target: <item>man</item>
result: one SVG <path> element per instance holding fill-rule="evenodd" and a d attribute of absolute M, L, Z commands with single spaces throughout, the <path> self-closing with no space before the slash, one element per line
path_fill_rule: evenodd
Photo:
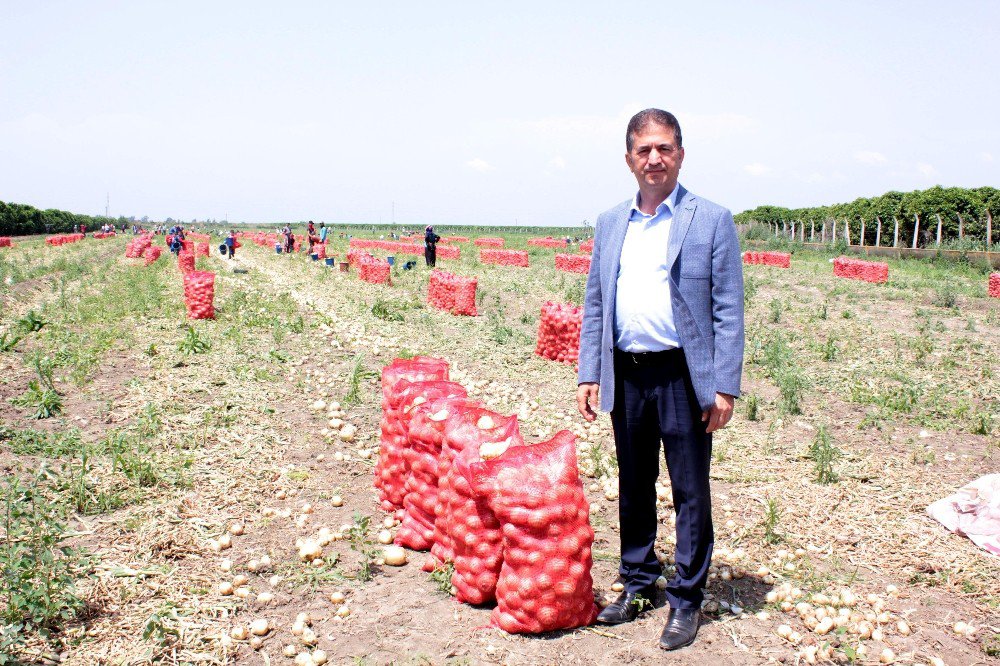
<path fill-rule="evenodd" d="M 621 560 L 619 572 L 625 588 L 617 600 L 602 611 L 597 621 L 611 625 L 631 621 L 654 602 L 661 569 L 654 551 L 657 523 L 655 483 L 659 472 L 659 446 L 662 441 L 672 489 L 676 521 L 676 573 L 665 588 L 670 611 L 658 645 L 669 651 L 694 642 L 713 548 L 709 471 L 712 433 L 728 424 L 740 386 L 744 342 L 742 265 L 735 225 L 729 211 L 689 192 L 677 183 L 684 155 L 680 125 L 671 113 L 649 108 L 630 119 L 626 135 L 626 162 L 640 188 L 632 201 L 626 201 L 600 215 L 596 224 L 592 260 L 586 288 L 579 360 L 578 407 L 585 420 L 595 420 L 595 406 L 610 412 L 619 467 Z"/>
<path fill-rule="evenodd" d="M 434 231 L 432 226 L 428 225 L 425 229 L 425 261 L 427 266 L 433 268 L 436 266 L 436 245 L 440 238 Z"/>

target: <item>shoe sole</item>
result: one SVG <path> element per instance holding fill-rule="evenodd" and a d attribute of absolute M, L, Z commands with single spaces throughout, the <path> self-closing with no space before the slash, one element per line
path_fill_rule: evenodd
<path fill-rule="evenodd" d="M 668 646 L 658 641 L 658 647 L 665 651 L 673 651 L 681 649 L 689 646 L 693 644 L 698 636 L 696 636 L 689 641 L 682 644 L 674 646 Z"/>

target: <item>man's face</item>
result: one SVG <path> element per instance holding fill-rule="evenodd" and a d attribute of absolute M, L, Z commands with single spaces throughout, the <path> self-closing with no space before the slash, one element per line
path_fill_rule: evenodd
<path fill-rule="evenodd" d="M 649 124 L 635 135 L 632 150 L 626 153 L 626 163 L 636 178 L 641 189 L 650 189 L 671 192 L 677 183 L 684 156 L 684 149 L 677 146 L 674 132 L 669 128 L 655 124 Z"/>

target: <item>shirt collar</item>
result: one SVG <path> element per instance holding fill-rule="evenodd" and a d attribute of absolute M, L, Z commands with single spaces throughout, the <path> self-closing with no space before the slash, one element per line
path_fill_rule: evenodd
<path fill-rule="evenodd" d="M 658 206 L 653 216 L 664 213 L 664 206 L 673 215 L 676 209 L 677 199 L 679 191 L 679 181 L 674 188 L 664 201 Z M 638 191 L 631 202 L 630 211 L 630 218 L 636 213 L 649 217 L 638 208 L 638 201 L 639 195 Z"/>

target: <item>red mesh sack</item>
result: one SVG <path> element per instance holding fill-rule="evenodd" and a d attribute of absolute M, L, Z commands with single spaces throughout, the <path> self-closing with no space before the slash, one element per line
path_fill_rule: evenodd
<path fill-rule="evenodd" d="M 432 307 L 450 312 L 457 315 L 477 316 L 476 299 L 477 279 L 473 277 L 464 277 L 455 275 L 449 272 L 435 269 L 431 273 L 428 285 L 428 304 Z"/>
<path fill-rule="evenodd" d="M 578 473 L 574 434 L 562 430 L 549 441 L 529 446 L 508 447 L 497 458 L 472 463 L 473 487 L 502 524 L 503 562 L 496 588 L 497 606 L 491 614 L 490 624 L 510 633 L 537 633 L 589 625 L 596 617 L 591 571 L 594 533 L 589 523 L 589 507 Z"/>
<path fill-rule="evenodd" d="M 405 490 L 409 469 L 407 464 L 406 453 L 409 443 L 408 437 L 409 425 L 414 408 L 428 401 L 443 397 L 466 397 L 466 390 L 459 384 L 447 381 L 433 381 L 411 382 L 404 380 L 395 386 L 396 393 L 393 409 L 386 414 L 389 424 L 389 435 L 380 448 L 377 473 L 379 478 L 377 485 L 382 505 L 397 510 L 404 508 Z"/>
<path fill-rule="evenodd" d="M 591 257 L 584 255 L 565 254 L 557 253 L 555 256 L 555 269 L 563 271 L 584 274 L 589 273 L 591 260 Z"/>
<path fill-rule="evenodd" d="M 383 394 L 380 445 L 380 453 L 374 469 L 374 486 L 383 498 L 383 466 L 393 452 L 402 448 L 400 437 L 405 437 L 398 415 L 401 390 L 405 387 L 405 382 L 420 381 L 448 381 L 448 362 L 442 359 L 418 356 L 411 359 L 395 359 L 382 370 L 381 382 Z M 394 505 L 386 499 L 382 500 L 382 508 L 390 512 L 403 509 L 402 504 Z"/>
<path fill-rule="evenodd" d="M 153 237 L 146 235 L 141 235 L 128 242 L 125 254 L 126 258 L 141 258 L 145 256 L 145 251 L 152 245 Z"/>
<path fill-rule="evenodd" d="M 578 361 L 580 336 L 583 311 L 581 307 L 547 301 L 542 305 L 535 353 L 544 358 L 572 364 Z"/>
<path fill-rule="evenodd" d="M 187 273 L 195 270 L 195 257 L 194 253 L 185 250 L 181 250 L 178 255 L 178 267 L 182 273 Z"/>
<path fill-rule="evenodd" d="M 184 274 L 184 296 L 188 317 L 194 319 L 209 319 L 214 318 L 214 286 L 215 274 L 211 272 L 192 270 Z"/>
<path fill-rule="evenodd" d="M 505 239 L 501 238 L 485 237 L 474 239 L 473 243 L 478 247 L 499 248 L 503 248 L 505 245 Z"/>
<path fill-rule="evenodd" d="M 834 260 L 834 275 L 836 276 L 876 283 L 885 283 L 888 279 L 888 264 L 883 262 L 874 262 L 854 259 L 846 257 L 839 257 Z"/>
<path fill-rule="evenodd" d="M 1000 273 L 992 273 L 988 279 L 988 296 L 995 298 L 1000 298 Z"/>
<path fill-rule="evenodd" d="M 532 246 L 541 247 L 552 249 L 565 248 L 567 244 L 566 244 L 565 240 L 559 239 L 555 239 L 550 236 L 549 237 L 528 239 L 527 244 Z"/>
<path fill-rule="evenodd" d="M 493 264 L 518 267 L 529 267 L 529 258 L 527 252 L 518 250 L 488 249 L 482 249 L 480 252 L 480 261 L 484 264 Z"/>
<path fill-rule="evenodd" d="M 438 501 L 439 463 L 444 433 L 447 421 L 456 410 L 479 403 L 469 400 L 462 388 L 459 395 L 452 395 L 433 399 L 412 408 L 407 431 L 407 446 L 403 451 L 407 474 L 404 491 L 404 516 L 395 540 L 397 544 L 416 550 L 430 550 L 433 541 Z"/>
<path fill-rule="evenodd" d="M 210 256 L 209 247 L 207 243 L 195 243 L 195 256 L 203 256 L 207 257 Z"/>
<path fill-rule="evenodd" d="M 580 243 L 580 248 L 581 252 L 585 252 L 592 253 L 594 245 L 594 240 L 590 239 Z"/>
<path fill-rule="evenodd" d="M 318 243 L 314 245 L 314 250 L 319 260 L 324 260 L 326 257 L 326 243 Z"/>
<path fill-rule="evenodd" d="M 457 600 L 473 604 L 482 604 L 493 601 L 503 556 L 500 524 L 482 497 L 478 497 L 473 489 L 470 465 L 480 459 L 480 446 L 486 443 L 503 442 L 514 445 L 523 443 L 516 416 L 504 416 L 481 407 L 475 406 L 459 410 L 446 424 L 439 466 L 439 499 L 436 514 L 434 537 L 429 566 L 450 561 L 454 563 L 453 583 Z"/>
<path fill-rule="evenodd" d="M 12 247 L 11 237 L 0 237 L 0 247 Z"/>
<path fill-rule="evenodd" d="M 146 248 L 143 254 L 144 261 L 144 265 L 148 266 L 158 260 L 162 253 L 163 249 L 158 246 L 151 246 Z"/>

